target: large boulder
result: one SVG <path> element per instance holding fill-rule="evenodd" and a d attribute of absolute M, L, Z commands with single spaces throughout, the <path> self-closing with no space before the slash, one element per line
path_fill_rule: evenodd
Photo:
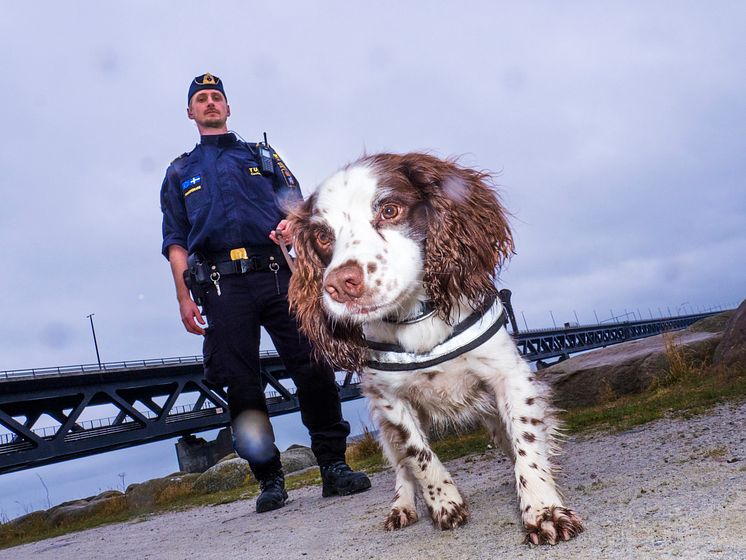
<path fill-rule="evenodd" d="M 713 363 L 717 365 L 732 371 L 742 373 L 746 371 L 746 299 L 740 305 L 726 326 L 723 335 L 722 339 L 714 354 Z"/>
<path fill-rule="evenodd" d="M 127 502 L 124 493 L 117 491 L 108 491 L 97 496 L 83 500 L 61 504 L 48 510 L 49 524 L 54 527 L 66 526 L 80 520 L 95 517 L 106 516 L 123 511 L 127 508 Z"/>
<path fill-rule="evenodd" d="M 199 478 L 200 474 L 175 473 L 166 477 L 149 480 L 142 483 L 131 484 L 127 489 L 125 495 L 127 504 L 130 509 L 135 510 L 148 509 L 158 504 L 167 502 L 176 497 L 190 493 L 195 482 Z"/>
<path fill-rule="evenodd" d="M 537 375 L 552 385 L 556 407 L 565 408 L 593 405 L 611 397 L 640 392 L 648 388 L 654 380 L 667 376 L 670 365 L 666 347 L 668 338 L 684 356 L 687 362 L 693 364 L 705 363 L 710 360 L 721 338 L 722 333 L 681 331 L 618 344 L 576 356 L 539 371 Z"/>
<path fill-rule="evenodd" d="M 195 481 L 193 486 L 193 490 L 198 493 L 210 493 L 233 489 L 248 483 L 251 477 L 251 472 L 247 461 L 240 458 L 236 458 L 223 461 L 218 463 L 200 475 Z"/>
<path fill-rule="evenodd" d="M 281 460 L 285 474 L 291 473 L 303 470 L 310 467 L 316 466 L 317 462 L 312 450 L 308 447 L 300 445 L 291 445 L 285 452 L 281 453 Z"/>

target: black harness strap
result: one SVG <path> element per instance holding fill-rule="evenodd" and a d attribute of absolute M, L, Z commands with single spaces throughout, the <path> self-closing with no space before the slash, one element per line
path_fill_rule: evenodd
<path fill-rule="evenodd" d="M 417 362 L 402 362 L 392 363 L 369 360 L 368 367 L 382 371 L 412 371 L 434 366 L 455 358 L 478 347 L 494 336 L 497 332 L 507 324 L 507 316 L 502 306 L 500 314 L 492 325 L 476 338 L 468 343 L 444 355 L 429 360 Z M 483 318 L 486 312 L 472 314 L 455 327 L 453 332 L 442 344 L 464 332 Z M 368 341 L 367 345 L 371 350 L 412 355 L 399 345 L 394 344 L 378 343 L 374 341 Z M 488 308 L 494 304 L 494 299 Z"/>

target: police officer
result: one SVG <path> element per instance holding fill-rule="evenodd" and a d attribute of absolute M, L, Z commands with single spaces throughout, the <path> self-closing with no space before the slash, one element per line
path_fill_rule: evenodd
<path fill-rule="evenodd" d="M 235 451 L 248 461 L 262 491 L 256 502 L 257 513 L 281 508 L 287 499 L 279 451 L 275 445 L 260 375 L 259 343 L 261 325 L 267 330 L 297 389 L 302 421 L 309 431 L 323 481 L 322 496 L 345 495 L 371 488 L 366 474 L 352 471 L 344 459 L 349 426 L 342 416 L 338 390 L 332 368 L 313 360 L 309 344 L 288 311 L 287 290 L 290 273 L 276 241 L 275 228 L 289 239 L 283 208 L 285 201 L 302 199 L 297 181 L 279 156 L 265 144 L 246 144 L 226 129 L 230 110 L 222 81 L 209 73 L 196 77 L 189 86 L 187 116 L 196 123 L 202 140 L 193 150 L 175 159 L 168 168 L 160 193 L 163 216 L 163 254 L 170 262 L 183 324 L 188 332 L 204 336 L 203 354 L 207 381 L 226 387 Z M 209 327 L 186 285 L 185 271 L 195 294 L 201 295 L 202 310 L 209 320 Z"/>

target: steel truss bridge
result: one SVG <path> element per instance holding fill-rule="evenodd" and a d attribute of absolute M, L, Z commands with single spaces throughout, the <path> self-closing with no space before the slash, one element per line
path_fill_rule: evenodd
<path fill-rule="evenodd" d="M 202 357 L 187 357 L 0 372 L 0 423 L 7 431 L 0 434 L 0 474 L 128 447 L 224 427 L 230 423 L 225 388 L 205 384 L 203 377 Z M 524 357 L 542 367 L 547 359 L 565 359 L 571 354 L 684 328 L 716 311 L 661 319 L 521 332 L 513 335 L 519 350 Z M 289 378 L 277 353 L 266 352 L 261 355 L 262 376 L 266 383 L 268 408 L 272 416 L 296 412 L 300 408 L 293 389 L 282 382 Z M 361 397 L 359 375 L 351 373 L 337 373 L 341 400 L 346 401 Z M 100 417 L 115 410 L 114 416 Z"/>

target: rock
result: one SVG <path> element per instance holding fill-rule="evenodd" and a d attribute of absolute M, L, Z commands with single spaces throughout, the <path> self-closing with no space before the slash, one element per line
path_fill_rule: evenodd
<path fill-rule="evenodd" d="M 746 300 L 743 301 L 737 309 L 724 330 L 722 339 L 715 352 L 713 359 L 713 363 L 724 368 L 732 369 L 742 373 L 746 368 Z"/>
<path fill-rule="evenodd" d="M 309 447 L 298 445 L 291 445 L 285 452 L 281 453 L 281 460 L 285 474 L 296 472 L 317 465 L 316 459 L 312 451 Z"/>
<path fill-rule="evenodd" d="M 722 333 L 726 328 L 730 320 L 735 314 L 735 310 L 731 310 L 702 319 L 689 326 L 685 330 L 689 332 L 717 332 Z"/>
<path fill-rule="evenodd" d="M 236 488 L 246 483 L 248 478 L 252 475 L 247 461 L 239 458 L 224 461 L 217 464 L 198 476 L 193 485 L 193 490 L 198 493 L 211 493 Z"/>
<path fill-rule="evenodd" d="M 150 508 L 157 504 L 162 503 L 179 496 L 191 492 L 194 482 L 202 475 L 196 474 L 180 474 L 175 476 L 170 476 L 162 478 L 154 479 L 141 483 L 131 484 L 127 489 L 125 494 L 127 504 L 130 509 L 137 510 Z"/>
<path fill-rule="evenodd" d="M 218 460 L 216 464 L 219 463 L 238 458 L 238 455 L 234 452 L 233 452 Z"/>
<path fill-rule="evenodd" d="M 101 493 L 93 498 L 91 499 L 94 500 L 99 500 L 113 497 L 118 496 L 124 496 L 123 492 L 116 490 L 109 490 Z"/>
<path fill-rule="evenodd" d="M 665 346 L 665 336 L 673 336 L 676 346 L 682 349 L 688 363 L 696 365 L 710 360 L 722 336 L 721 333 L 680 331 L 614 345 L 575 356 L 537 372 L 537 376 L 548 382 L 553 388 L 555 405 L 562 408 L 594 405 L 616 396 L 640 392 L 648 388 L 655 379 L 668 375 L 669 363 Z"/>
<path fill-rule="evenodd" d="M 68 506 L 81 505 L 88 503 L 94 497 L 89 497 L 87 498 L 79 499 L 63 502 L 54 506 L 47 511 L 50 513 L 52 513 L 58 509 L 63 508 Z"/>
<path fill-rule="evenodd" d="M 62 506 L 58 506 L 49 511 L 49 524 L 54 527 L 62 527 L 87 518 L 107 516 L 127 509 L 127 501 L 124 494 L 120 492 L 116 492 L 100 498 L 94 498 L 89 501 Z"/>

